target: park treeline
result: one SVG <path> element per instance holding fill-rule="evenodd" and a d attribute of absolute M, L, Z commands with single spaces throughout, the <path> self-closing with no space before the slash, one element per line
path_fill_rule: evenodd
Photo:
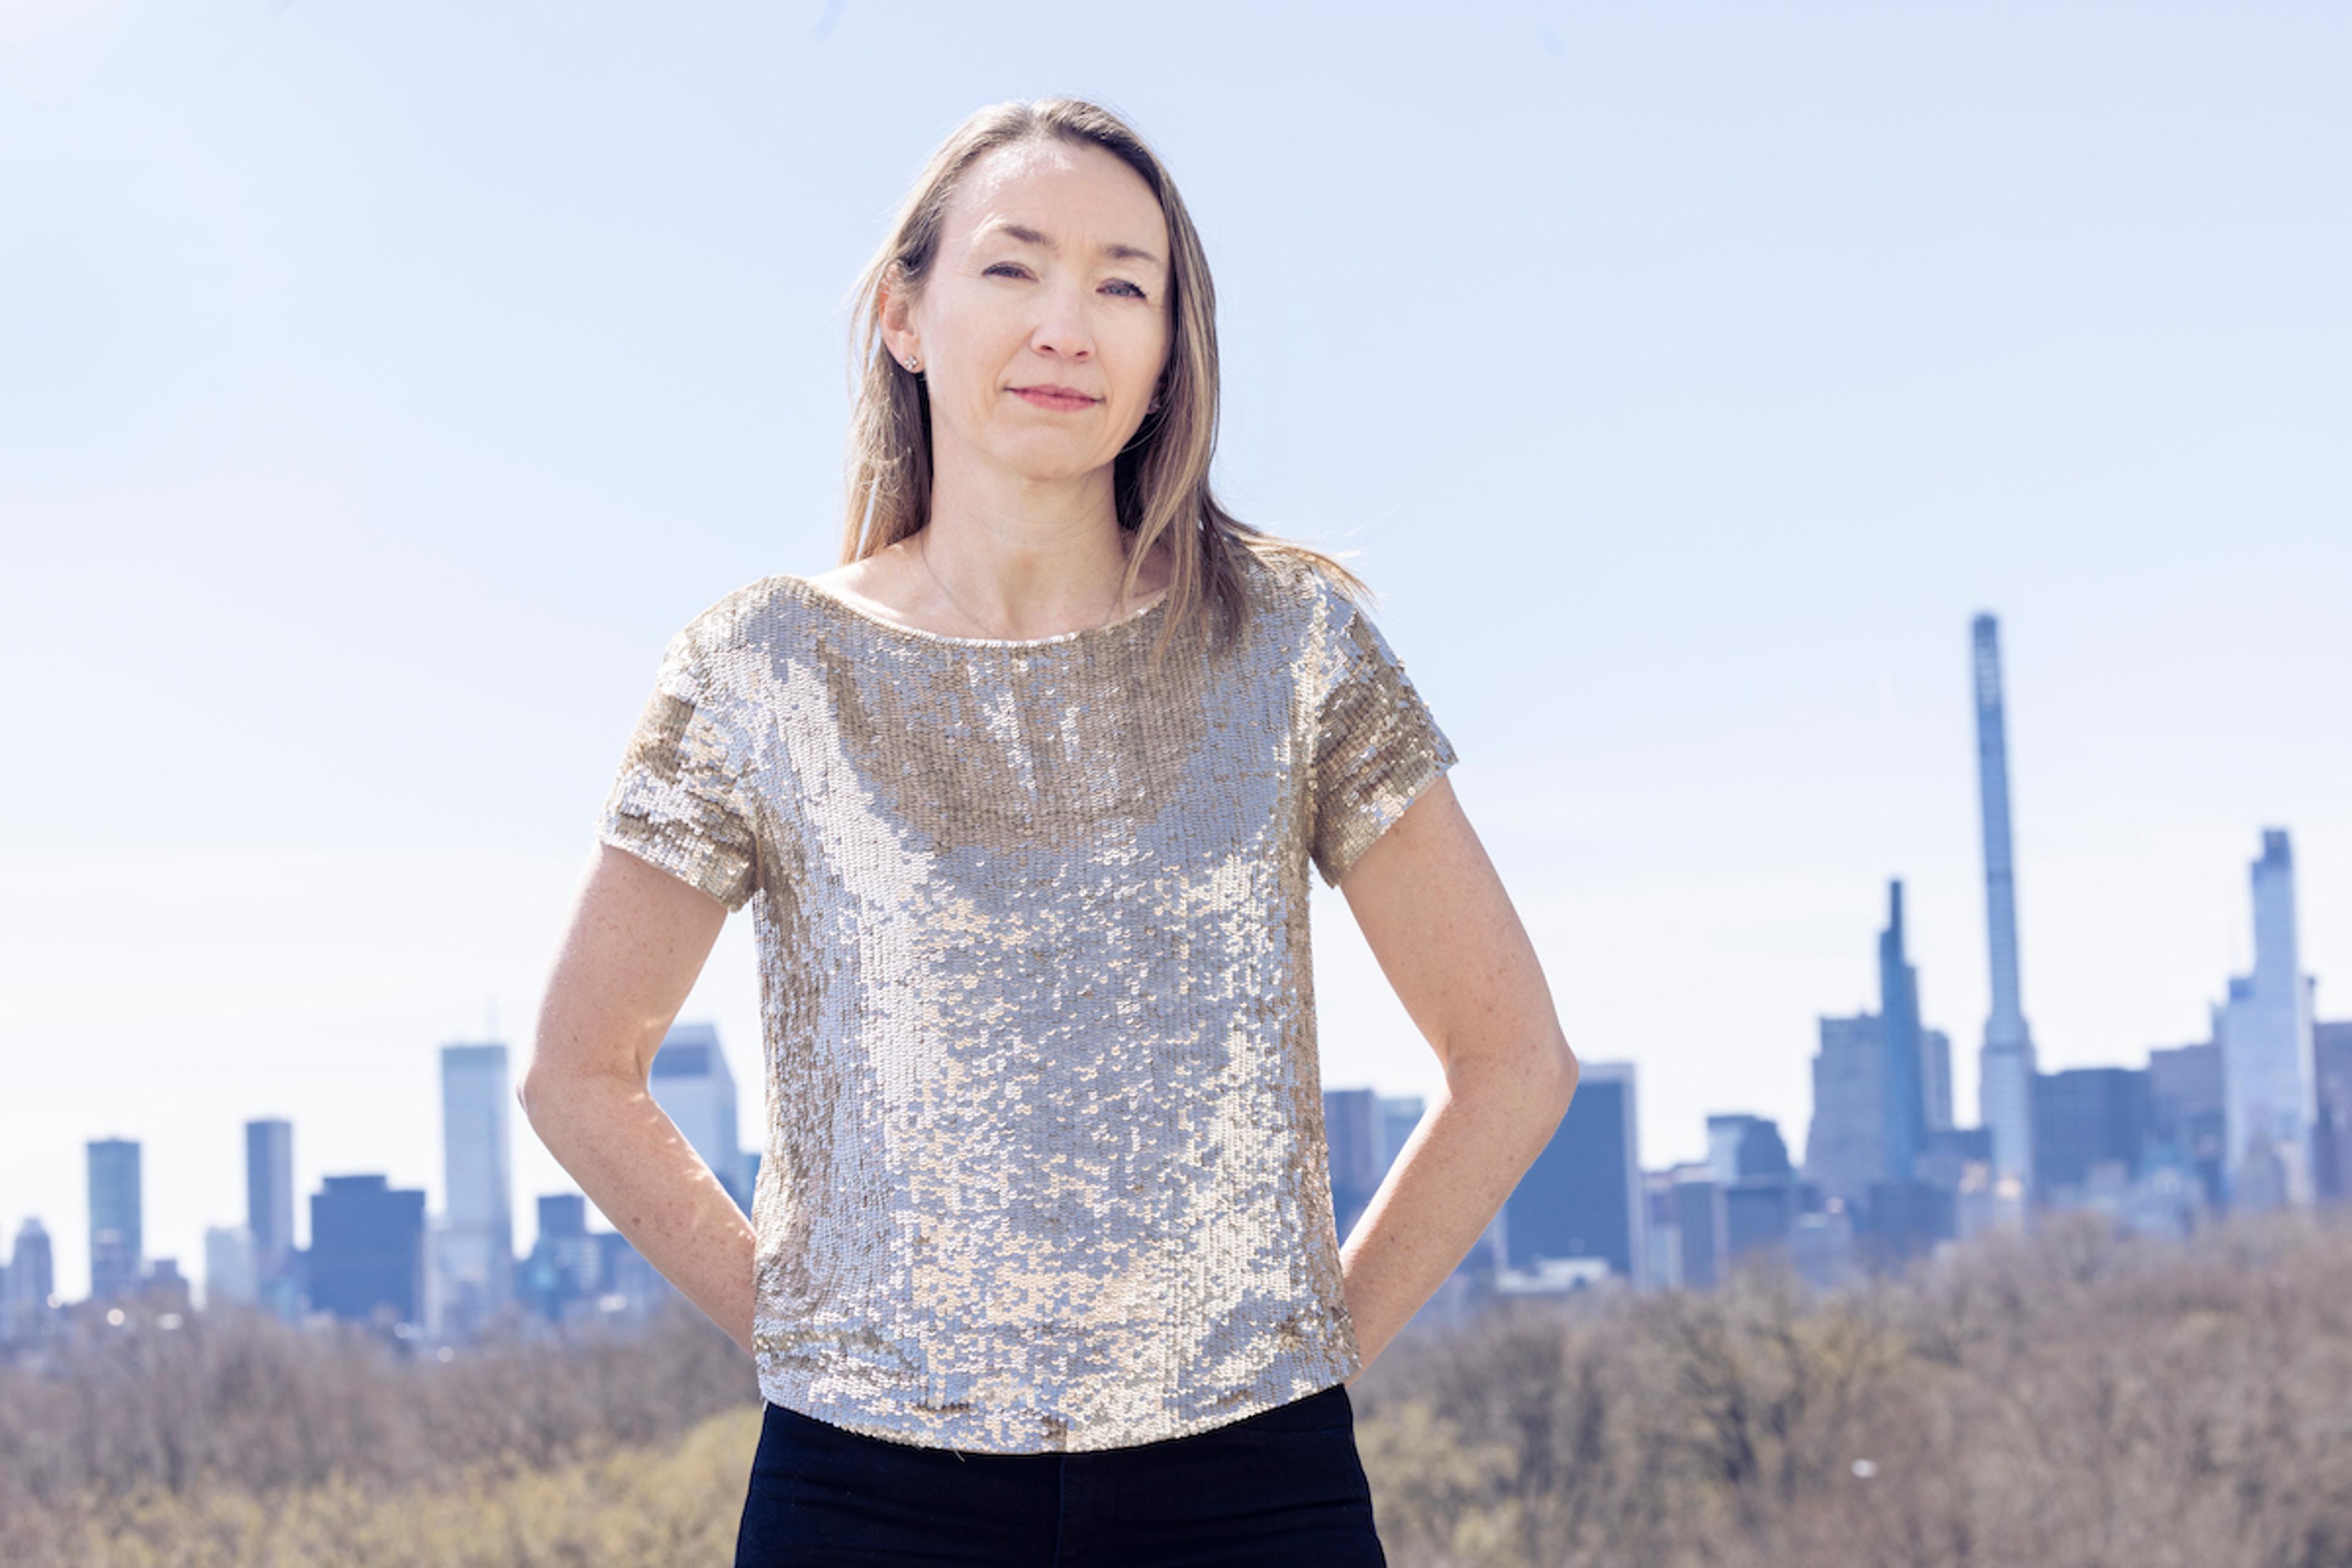
<path fill-rule="evenodd" d="M 2231 1220 L 2179 1244 L 2120 1237 L 2095 1215 L 2054 1215 L 2032 1239 L 1994 1235 L 1836 1296 L 1812 1292 L 1767 1254 L 1714 1291 L 1510 1301 L 1462 1330 L 1402 1339 L 1350 1390 L 1382 1535 L 1396 1568 L 1958 1568 L 1969 1564 L 2058 1568 L 2337 1568 L 2352 1560 L 2352 1227 L 2334 1213 Z M 254 1316 L 196 1318 L 177 1330 L 89 1337 L 45 1373 L 0 1373 L 0 1562 L 19 1568 L 316 1564 L 320 1568 L 726 1564 L 760 1423 L 750 1364 L 733 1343 L 686 1309 L 634 1341 L 493 1346 L 448 1364 L 405 1363 L 364 1332 L 317 1339 Z"/>

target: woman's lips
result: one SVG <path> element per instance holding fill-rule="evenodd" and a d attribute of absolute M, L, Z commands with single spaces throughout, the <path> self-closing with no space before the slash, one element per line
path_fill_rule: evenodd
<path fill-rule="evenodd" d="M 1063 411 L 1075 411 L 1093 406 L 1099 400 L 1093 397 L 1054 392 L 1042 389 L 1014 388 L 1015 394 L 1036 406 Z"/>

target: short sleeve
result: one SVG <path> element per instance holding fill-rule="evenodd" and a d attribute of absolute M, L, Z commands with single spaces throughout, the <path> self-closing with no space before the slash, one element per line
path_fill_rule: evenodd
<path fill-rule="evenodd" d="M 1405 673 L 1404 667 L 1370 617 L 1335 591 L 1326 684 L 1318 706 L 1314 766 L 1315 808 L 1311 854 L 1327 885 L 1337 886 L 1361 854 L 1401 816 L 1419 795 L 1457 760 L 1455 751 Z"/>
<path fill-rule="evenodd" d="M 714 710 L 707 661 L 697 650 L 690 627 L 676 636 L 666 651 L 656 682 L 630 737 L 602 811 L 600 838 L 709 894 L 733 910 L 743 907 L 757 887 L 759 857 L 752 819 L 738 779 L 729 732 Z"/>

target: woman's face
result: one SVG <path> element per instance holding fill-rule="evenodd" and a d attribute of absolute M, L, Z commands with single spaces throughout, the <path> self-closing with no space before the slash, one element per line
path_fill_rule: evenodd
<path fill-rule="evenodd" d="M 935 473 L 982 465 L 1048 484 L 1108 468 L 1146 416 L 1171 342 L 1167 226 L 1158 203 L 1146 183 L 1123 161 L 1097 146 L 1051 140 L 996 148 L 971 166 L 944 214 L 939 252 L 917 301 L 887 298 L 883 316 L 886 342 L 899 360 L 919 359 L 931 403 Z"/>

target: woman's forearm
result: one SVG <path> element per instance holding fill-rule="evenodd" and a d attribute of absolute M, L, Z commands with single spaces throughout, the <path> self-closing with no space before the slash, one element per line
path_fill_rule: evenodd
<path fill-rule="evenodd" d="M 1573 1076 L 1562 1082 L 1522 1069 L 1467 1065 L 1450 1073 L 1447 1088 L 1408 1141 L 1340 1251 L 1345 1290 L 1364 1364 L 1368 1367 L 1464 1259 L 1559 1126 L 1573 1089 Z"/>
<path fill-rule="evenodd" d="M 618 1075 L 574 1075 L 527 1086 L 526 1114 L 535 1132 L 590 1199 L 647 1262 L 751 1352 L 754 1293 L 754 1230 L 738 1205 L 639 1080 Z"/>

